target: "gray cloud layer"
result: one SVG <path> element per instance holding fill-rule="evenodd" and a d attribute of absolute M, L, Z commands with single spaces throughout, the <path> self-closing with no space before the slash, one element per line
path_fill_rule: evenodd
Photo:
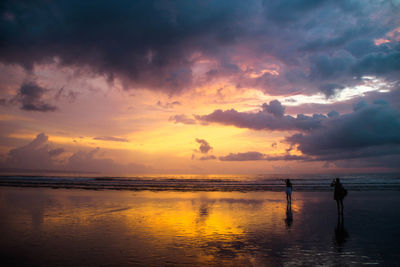
<path fill-rule="evenodd" d="M 219 77 L 229 78 L 239 86 L 256 87 L 272 94 L 283 94 L 289 92 L 300 92 L 307 93 L 320 90 L 328 96 L 347 85 L 358 83 L 358 78 L 364 75 L 373 75 L 390 80 L 398 81 L 400 66 L 400 48 L 397 34 L 384 35 L 399 26 L 399 3 L 394 1 L 295 1 L 291 0 L 273 1 L 252 0 L 248 1 L 159 1 L 155 0 L 110 2 L 105 0 L 86 2 L 75 0 L 47 1 L 43 0 L 29 1 L 6 1 L 0 5 L 0 61 L 4 63 L 19 64 L 30 70 L 36 63 L 47 63 L 57 57 L 61 65 L 88 68 L 93 72 L 105 76 L 111 81 L 116 77 L 132 88 L 148 88 L 172 94 L 193 86 L 195 82 L 193 68 L 198 59 L 210 59 L 215 62 L 203 80 L 210 81 Z M 374 39 L 387 37 L 391 42 L 375 45 Z M 280 75 L 262 71 L 266 69 L 279 70 Z M 248 78 L 252 72 L 263 73 L 256 78 Z"/>

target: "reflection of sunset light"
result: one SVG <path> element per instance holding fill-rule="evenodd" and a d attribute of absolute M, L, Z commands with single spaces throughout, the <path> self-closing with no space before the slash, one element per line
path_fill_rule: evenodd
<path fill-rule="evenodd" d="M 199 193 L 187 192 L 183 193 L 165 192 L 154 193 L 146 191 L 136 192 L 134 196 L 128 191 L 117 192 L 113 191 L 103 192 L 101 196 L 95 192 L 79 191 L 73 191 L 73 198 L 65 189 L 56 191 L 46 191 L 49 197 L 54 198 L 58 206 L 63 207 L 63 212 L 60 212 L 58 207 L 49 208 L 43 211 L 43 219 L 41 223 L 48 229 L 56 229 L 72 222 L 77 223 L 81 226 L 89 226 L 94 223 L 99 223 L 105 218 L 110 216 L 117 217 L 134 234 L 139 229 L 155 236 L 162 237 L 183 237 L 198 238 L 200 242 L 210 241 L 217 238 L 232 239 L 239 235 L 243 235 L 257 225 L 261 225 L 265 229 L 275 231 L 284 227 L 283 221 L 286 216 L 287 205 L 282 192 L 239 193 L 235 192 L 203 192 Z M 77 203 L 73 202 L 74 199 L 90 199 L 90 196 L 95 196 L 97 201 L 104 201 L 103 205 L 97 207 L 88 205 L 76 208 Z M 292 212 L 301 213 L 302 201 L 298 200 L 292 204 Z M 18 216 L 25 221 L 24 217 L 29 216 L 29 213 L 23 213 Z"/>

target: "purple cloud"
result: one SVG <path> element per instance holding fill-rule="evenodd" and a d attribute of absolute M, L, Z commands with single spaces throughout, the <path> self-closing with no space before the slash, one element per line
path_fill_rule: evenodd
<path fill-rule="evenodd" d="M 321 127 L 321 124 L 327 117 L 321 114 L 314 114 L 313 116 L 309 116 L 301 114 L 298 114 L 296 118 L 289 115 L 283 116 L 284 108 L 278 100 L 273 100 L 269 105 L 264 103 L 261 111 L 255 113 L 245 112 L 239 112 L 233 109 L 223 111 L 221 110 L 216 110 L 210 114 L 206 115 L 195 115 L 195 118 L 199 121 L 209 123 L 218 123 L 226 125 L 233 125 L 240 128 L 247 128 L 257 130 L 298 130 L 307 131 Z"/>
<path fill-rule="evenodd" d="M 211 150 L 213 149 L 206 140 L 202 139 L 195 138 L 196 142 L 200 144 L 199 151 L 204 154 L 206 154 Z"/>

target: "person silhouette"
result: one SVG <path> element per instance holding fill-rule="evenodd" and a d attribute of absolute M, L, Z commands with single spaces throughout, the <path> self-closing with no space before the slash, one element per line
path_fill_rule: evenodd
<path fill-rule="evenodd" d="M 285 189 L 287 202 L 291 205 L 291 200 L 292 188 L 292 184 L 289 179 L 285 179 L 284 182 L 285 180 L 286 187 Z"/>
<path fill-rule="evenodd" d="M 343 208 L 344 208 L 343 204 L 343 200 L 347 193 L 347 191 L 343 186 L 341 183 L 339 178 L 335 178 L 332 182 L 330 187 L 334 187 L 334 200 L 336 200 L 337 205 L 338 215 L 343 214 Z"/>

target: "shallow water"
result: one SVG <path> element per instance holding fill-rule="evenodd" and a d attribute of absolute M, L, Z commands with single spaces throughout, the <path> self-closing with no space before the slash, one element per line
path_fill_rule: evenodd
<path fill-rule="evenodd" d="M 76 265 L 102 266 L 107 265 L 141 265 L 145 266 L 192 265 L 297 266 L 327 265 L 332 266 L 354 266 L 368 264 L 397 265 L 400 259 L 398 255 L 400 231 L 399 223 L 400 215 L 399 207 L 400 199 L 398 192 L 351 192 L 345 201 L 344 223 L 338 225 L 335 203 L 330 192 L 294 192 L 290 214 L 283 192 L 198 192 L 100 191 L 69 189 L 25 188 L 0 187 L 0 255 L 3 263 L 10 265 L 61 265 L 65 266 Z"/>

